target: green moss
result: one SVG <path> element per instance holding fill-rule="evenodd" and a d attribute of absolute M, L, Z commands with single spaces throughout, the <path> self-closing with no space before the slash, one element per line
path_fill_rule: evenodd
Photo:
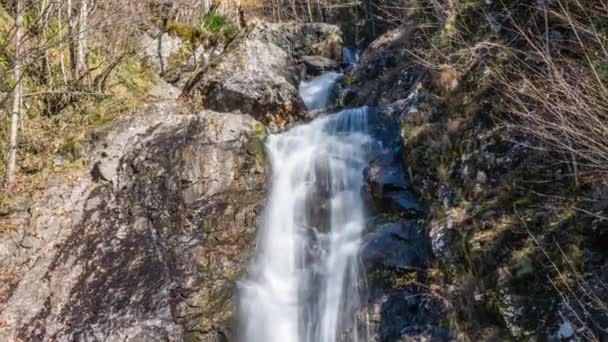
<path fill-rule="evenodd" d="M 14 23 L 14 21 L 12 17 L 4 7 L 0 3 L 0 37 L 2 37 L 3 33 L 7 33 L 13 27 Z"/>
<path fill-rule="evenodd" d="M 216 35 L 216 39 L 220 40 L 225 43 L 229 41 L 235 37 L 238 33 L 238 28 L 234 22 L 229 18 L 223 15 L 216 11 L 210 11 L 201 18 L 201 28 Z"/>
<path fill-rule="evenodd" d="M 417 281 L 417 272 L 411 272 L 394 269 L 382 269 L 370 272 L 367 276 L 368 282 L 374 286 L 377 286 L 389 288 L 402 288 L 413 283 Z"/>
<path fill-rule="evenodd" d="M 358 81 L 357 77 L 355 73 L 349 73 L 344 76 L 344 81 L 346 85 L 354 85 L 358 83 Z"/>
<path fill-rule="evenodd" d="M 189 24 L 172 20 L 168 22 L 166 30 L 170 33 L 178 37 L 183 41 L 195 46 L 202 42 L 205 38 L 205 34 L 203 30 L 194 26 Z"/>
<path fill-rule="evenodd" d="M 156 79 L 156 77 L 149 66 L 139 57 L 135 56 L 127 60 L 128 61 L 117 68 L 115 76 L 122 86 L 124 86 L 128 92 L 127 93 L 118 95 L 128 95 L 128 93 L 132 94 L 134 96 L 141 95 L 148 92 L 152 87 Z"/>

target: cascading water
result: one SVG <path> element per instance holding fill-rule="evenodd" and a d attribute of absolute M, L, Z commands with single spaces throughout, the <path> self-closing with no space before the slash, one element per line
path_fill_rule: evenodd
<path fill-rule="evenodd" d="M 331 100 L 333 94 L 333 90 L 337 81 L 341 76 L 341 74 L 334 72 L 328 72 L 310 80 L 301 82 L 299 89 L 300 94 L 307 108 L 312 111 L 325 109 Z"/>
<path fill-rule="evenodd" d="M 245 342 L 305 342 L 368 341 L 366 321 L 355 317 L 360 300 L 361 283 L 358 261 L 361 237 L 365 224 L 365 212 L 361 197 L 362 173 L 377 143 L 367 134 L 368 108 L 346 110 L 320 118 L 308 124 L 295 127 L 289 131 L 269 138 L 267 146 L 273 169 L 272 187 L 263 222 L 259 230 L 256 253 L 247 278 L 240 283 L 240 341 Z M 336 81 L 329 77 L 316 82 Z"/>
<path fill-rule="evenodd" d="M 360 53 L 359 50 L 349 47 L 344 47 L 342 50 L 343 59 L 343 63 L 346 64 L 353 64 L 357 63 L 360 57 Z"/>

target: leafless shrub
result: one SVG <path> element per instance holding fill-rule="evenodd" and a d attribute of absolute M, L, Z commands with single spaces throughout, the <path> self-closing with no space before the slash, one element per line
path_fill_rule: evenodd
<path fill-rule="evenodd" d="M 511 17 L 510 21 L 522 46 L 509 49 L 508 54 L 516 60 L 496 73 L 497 89 L 503 96 L 509 115 L 506 122 L 511 128 L 535 138 L 542 144 L 535 147 L 563 156 L 562 161 L 571 165 L 576 182 L 587 181 L 593 182 L 599 178 L 605 178 L 608 173 L 608 56 L 606 48 L 608 41 L 606 28 L 599 28 L 596 22 L 608 19 L 606 4 L 601 5 L 593 1 L 578 1 L 568 2 L 557 0 L 553 6 L 528 8 L 535 19 L 542 18 L 534 26 Z"/>

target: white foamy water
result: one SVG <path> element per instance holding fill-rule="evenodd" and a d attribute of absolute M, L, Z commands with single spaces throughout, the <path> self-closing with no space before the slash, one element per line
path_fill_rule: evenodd
<path fill-rule="evenodd" d="M 300 94 L 308 109 L 312 111 L 326 109 L 329 105 L 333 96 L 333 90 L 337 81 L 341 76 L 341 74 L 334 72 L 328 72 L 309 80 L 301 82 L 299 89 Z"/>
<path fill-rule="evenodd" d="M 269 137 L 267 144 L 273 172 L 270 196 L 265 211 L 263 222 L 258 231 L 256 253 L 247 277 L 240 284 L 240 329 L 239 334 L 241 342 L 334 342 L 338 341 L 363 342 L 368 341 L 366 320 L 356 319 L 356 310 L 359 306 L 363 281 L 360 275 L 358 256 L 365 219 L 361 190 L 363 178 L 362 173 L 376 144 L 367 133 L 368 108 L 357 108 L 320 118 L 308 124 L 295 127 L 287 132 Z"/>
<path fill-rule="evenodd" d="M 343 59 L 343 63 L 348 64 L 354 64 L 358 62 L 360 57 L 360 53 L 359 50 L 352 48 L 348 47 L 344 47 L 342 50 Z"/>

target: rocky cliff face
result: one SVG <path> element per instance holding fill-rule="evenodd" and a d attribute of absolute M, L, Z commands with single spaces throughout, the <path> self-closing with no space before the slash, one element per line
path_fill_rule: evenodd
<path fill-rule="evenodd" d="M 427 281 L 428 269 L 432 266 L 434 259 L 429 236 L 424 224 L 427 213 L 424 207 L 419 203 L 404 162 L 404 144 L 400 134 L 399 115 L 389 108 L 377 107 L 377 112 L 370 124 L 372 136 L 383 143 L 384 152 L 371 161 L 364 171 L 364 194 L 367 199 L 370 210 L 370 219 L 361 254 L 361 258 L 367 274 L 368 296 L 367 306 L 363 310 L 369 319 L 371 340 L 381 342 L 404 341 L 449 341 L 451 337 L 449 328 L 440 324 L 448 308 L 448 303 L 429 287 Z M 368 66 L 364 60 L 356 67 L 364 69 Z M 373 53 L 369 50 L 365 53 Z"/>
<path fill-rule="evenodd" d="M 380 278 L 385 286 L 402 295 L 385 294 L 371 317 L 391 316 L 390 320 L 379 320 L 380 331 L 383 341 L 436 340 L 443 336 L 439 327 L 449 328 L 454 337 L 466 341 L 525 340 L 591 340 L 591 336 L 605 336 L 606 314 L 590 303 L 605 303 L 606 295 L 600 284 L 606 280 L 606 253 L 597 248 L 598 241 L 606 241 L 601 236 L 601 220 L 574 212 L 558 198 L 572 195 L 559 190 L 566 188 L 562 174 L 569 172 L 560 168 L 539 175 L 543 158 L 530 147 L 535 144 L 524 136 L 513 136 L 492 119 L 500 101 L 482 80 L 491 72 L 482 59 L 471 64 L 467 75 L 451 69 L 429 70 L 412 58 L 411 51 L 424 45 L 414 23 L 389 32 L 372 43 L 362 56 L 360 63 L 345 77 L 340 96 L 346 104 L 378 106 L 387 115 L 397 120 L 405 148 L 371 164 L 366 174 L 367 190 L 375 205 L 390 222 L 387 232 L 394 240 L 372 236 L 371 249 L 381 244 L 385 247 L 371 253 L 372 262 L 383 252 L 391 263 L 383 263 L 386 271 L 377 277 L 372 273 L 370 283 Z M 409 211 L 397 208 L 391 194 L 394 189 L 411 191 L 427 209 L 420 224 L 421 233 L 397 223 L 395 216 L 404 216 Z M 434 259 L 427 258 L 425 253 L 414 255 L 397 255 L 397 244 L 416 244 L 429 238 Z M 415 278 L 402 276 L 405 263 L 425 270 Z M 421 333 L 408 334 L 421 326 L 429 328 Z M 413 303 L 418 294 L 430 300 Z M 422 289 L 412 291 L 412 283 L 423 284 Z M 587 192 L 595 199 L 601 190 Z M 404 164 L 407 171 L 397 169 Z"/>
<path fill-rule="evenodd" d="M 109 124 L 90 138 L 90 168 L 67 179 L 55 179 L 43 196 L 25 203 L 11 216 L 17 231 L 0 239 L 0 340 L 15 341 L 233 341 L 234 287 L 252 251 L 257 218 L 263 204 L 268 170 L 263 153 L 265 132 L 302 119 L 306 113 L 296 88 L 305 71 L 295 63 L 310 55 L 320 55 L 337 60 L 341 51 L 339 32 L 334 26 L 315 24 L 257 24 L 235 40 L 220 57 L 190 80 L 182 95 L 200 101 L 206 110 L 188 111 L 173 100 L 175 89 L 159 86 L 152 91 L 163 100 Z M 370 124 L 371 133 L 386 149 L 364 169 L 364 194 L 371 212 L 361 258 L 368 275 L 368 304 L 361 313 L 370 320 L 371 341 L 505 340 L 532 336 L 551 340 L 571 338 L 579 327 L 572 323 L 581 312 L 587 320 L 604 324 L 597 308 L 570 304 L 581 298 L 594 304 L 606 300 L 593 292 L 607 281 L 601 242 L 607 240 L 595 221 L 574 222 L 572 213 L 556 223 L 529 205 L 540 201 L 502 184 L 527 175 L 521 166 L 532 151 L 506 139 L 483 114 L 490 104 L 482 102 L 456 106 L 449 98 L 462 97 L 461 75 L 427 70 L 410 59 L 407 50 L 419 44 L 414 27 L 403 27 L 381 36 L 365 50 L 359 63 L 342 79 L 341 98 L 346 106 L 372 105 L 378 113 Z M 539 240 L 530 239 L 531 230 L 541 235 L 540 242 L 566 242 L 562 251 L 584 274 L 574 276 L 579 285 L 564 297 L 533 270 L 547 270 L 547 260 L 538 251 Z M 572 231 L 585 225 L 593 228 L 573 236 Z M 568 235 L 557 229 L 542 230 L 544 226 L 568 229 Z M 463 118 L 453 114 L 456 110 L 472 114 Z M 514 203 L 525 209 L 513 212 Z"/>
<path fill-rule="evenodd" d="M 264 163 L 261 142 L 264 127 L 247 115 L 206 111 L 195 114 L 183 114 L 173 105 L 152 105 L 136 116 L 112 124 L 96 149 L 91 175 L 80 174 L 72 190 L 64 186 L 53 187 L 47 196 L 29 206 L 22 216 L 20 231 L 2 242 L 2 263 L 24 268 L 24 276 L 0 307 L 3 336 L 9 340 L 67 340 L 114 341 L 185 340 L 218 341 L 230 334 L 227 323 L 232 313 L 232 290 L 251 249 L 258 210 L 262 204 L 264 191 Z"/>
<path fill-rule="evenodd" d="M 264 201 L 266 173 L 264 150 L 265 124 L 282 125 L 287 119 L 295 120 L 304 112 L 297 90 L 298 74 L 294 59 L 317 50 L 339 52 L 339 30 L 333 26 L 312 24 L 258 24 L 191 83 L 203 94 L 205 107 L 215 109 L 195 112 L 182 108 L 172 99 L 175 90 L 166 85 L 153 88 L 154 96 L 161 101 L 111 123 L 90 137 L 90 169 L 74 174 L 72 179 L 56 179 L 45 194 L 21 206 L 12 216 L 17 231 L 0 239 L 0 339 L 10 341 L 26 340 L 57 341 L 227 341 L 231 339 L 234 289 L 253 247 L 257 218 Z"/>

